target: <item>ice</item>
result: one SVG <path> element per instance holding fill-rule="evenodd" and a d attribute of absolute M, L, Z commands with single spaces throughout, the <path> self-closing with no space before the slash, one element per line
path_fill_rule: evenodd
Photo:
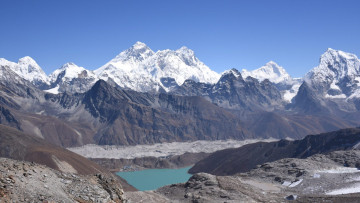
<path fill-rule="evenodd" d="M 335 84 L 335 80 L 332 84 L 331 82 L 330 88 L 336 90 L 342 90 Z"/>
<path fill-rule="evenodd" d="M 345 94 L 333 95 L 326 94 L 325 97 L 328 98 L 336 98 L 341 99 L 342 98 L 346 98 L 346 95 Z"/>
<path fill-rule="evenodd" d="M 282 185 L 288 187 L 294 187 L 300 184 L 303 180 L 304 179 L 300 179 L 300 180 L 293 182 L 288 181 L 284 181 Z"/>
<path fill-rule="evenodd" d="M 294 84 L 290 90 L 288 90 L 284 91 L 283 97 L 285 101 L 289 102 L 290 103 L 292 99 L 293 98 L 295 97 L 299 89 L 301 84 L 299 82 L 298 84 Z"/>
<path fill-rule="evenodd" d="M 360 191 L 360 184 L 355 184 L 349 187 L 333 190 L 329 192 L 326 192 L 326 195 L 339 195 L 344 194 L 359 193 Z"/>
<path fill-rule="evenodd" d="M 360 172 L 360 170 L 356 169 L 358 168 L 344 167 L 337 167 L 339 168 L 328 169 L 330 170 L 315 171 L 318 173 L 353 173 Z"/>
<path fill-rule="evenodd" d="M 45 90 L 44 91 L 48 93 L 57 94 L 59 94 L 59 90 L 58 92 L 59 88 L 59 85 L 57 85 L 57 86 L 51 89 Z"/>
<path fill-rule="evenodd" d="M 179 155 L 183 154 L 187 152 L 196 153 L 202 152 L 209 153 L 228 148 L 235 148 L 240 147 L 244 145 L 261 141 L 268 142 L 276 141 L 276 139 L 267 139 L 265 140 L 227 140 L 207 141 L 181 142 L 163 143 L 159 143 L 152 145 L 121 146 L 86 145 L 81 147 L 69 148 L 69 150 L 88 158 L 105 158 L 112 159 L 110 158 L 119 159 L 121 158 L 126 159 L 133 159 L 139 157 L 165 157 L 171 155 Z"/>
<path fill-rule="evenodd" d="M 360 98 L 360 89 L 356 89 L 358 90 L 355 90 L 353 94 L 349 96 L 349 99 L 356 98 Z"/>
<path fill-rule="evenodd" d="M 290 184 L 289 187 L 294 187 L 300 184 L 303 180 L 304 179 L 301 179 L 297 181 Z"/>
<path fill-rule="evenodd" d="M 287 187 L 291 185 L 291 182 L 289 181 L 284 181 L 282 185 Z"/>

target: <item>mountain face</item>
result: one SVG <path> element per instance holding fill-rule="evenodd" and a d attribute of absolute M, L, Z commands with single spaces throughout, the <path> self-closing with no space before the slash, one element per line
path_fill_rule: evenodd
<path fill-rule="evenodd" d="M 332 49 L 328 49 L 321 57 L 319 66 L 316 67 L 306 74 L 305 81 L 308 82 L 319 95 L 326 98 L 355 98 L 360 97 L 360 89 L 359 85 L 360 79 L 360 61 L 356 55 Z"/>
<path fill-rule="evenodd" d="M 51 93 L 56 94 L 60 92 L 82 93 L 90 89 L 93 84 L 99 79 L 93 72 L 86 69 L 82 67 L 80 67 L 73 63 L 68 63 L 63 65 L 60 69 L 55 70 L 52 74 L 48 75 L 50 80 L 53 88 L 45 91 Z"/>
<path fill-rule="evenodd" d="M 124 88 L 142 92 L 157 91 L 161 89 L 168 91 L 168 86 L 166 82 L 163 84 L 165 78 L 173 78 L 176 83 L 180 85 L 187 79 L 191 79 L 195 81 L 210 83 L 214 83 L 218 80 L 219 75 L 210 69 L 198 59 L 195 56 L 193 51 L 185 47 L 183 47 L 175 51 L 171 50 L 166 50 L 154 52 L 143 43 L 138 42 L 127 50 L 122 52 L 108 63 L 94 71 L 101 79 L 106 80 L 109 78 L 113 79 L 118 85 Z"/>
<path fill-rule="evenodd" d="M 100 80 L 92 87 L 91 90 L 85 93 L 82 103 L 88 112 L 102 123 L 94 138 L 98 144 L 118 144 L 122 145 L 177 141 L 204 139 L 206 140 L 223 139 L 238 139 L 250 135 L 243 131 L 240 120 L 226 110 L 222 109 L 200 97 L 183 97 L 165 94 L 155 94 L 141 93 L 129 90 L 122 90 L 111 86 L 104 81 Z M 229 123 L 221 122 L 228 119 Z"/>
<path fill-rule="evenodd" d="M 319 82 L 316 75 L 326 71 L 316 71 L 303 82 L 291 103 L 284 101 L 284 92 L 290 86 L 288 74 L 274 63 L 269 63 L 261 71 L 275 74 L 270 80 L 264 77 L 259 80 L 250 76 L 244 78 L 240 72 L 235 69 L 224 72 L 214 83 L 210 76 L 199 72 L 210 70 L 197 59 L 191 50 L 184 48 L 175 51 L 167 50 L 154 52 L 142 43 L 138 43 L 129 49 L 123 52 L 105 66 L 93 72 L 72 63 L 66 64 L 48 77 L 50 90 L 42 91 L 42 87 L 13 71 L 14 63 L 2 61 L 4 65 L 0 65 L 0 123 L 11 126 L 42 138 L 54 144 L 68 147 L 89 144 L 106 144 L 125 145 L 194 140 L 238 139 L 253 138 L 283 138 L 287 137 L 300 138 L 308 134 L 317 133 L 343 128 L 358 126 L 360 118 L 360 99 L 352 95 L 358 91 L 356 71 L 350 71 L 352 66 L 358 71 L 358 59 L 350 55 L 339 59 L 344 53 L 330 50 L 323 55 L 338 54 L 333 61 L 333 74 L 348 75 L 343 77 L 332 75 L 335 79 L 344 83 L 336 83 L 348 97 L 344 98 L 327 97 L 326 80 Z M 148 88 L 148 92 L 130 90 L 142 86 Z M 331 57 L 322 56 L 319 67 L 323 67 L 323 61 Z M 123 83 L 118 84 L 120 75 L 126 76 Z M 133 76 L 139 79 L 132 81 Z M 278 81 L 277 76 L 284 79 Z M 98 79 L 102 77 L 108 81 Z"/>
<path fill-rule="evenodd" d="M 50 84 L 47 76 L 43 70 L 41 68 L 31 57 L 27 56 L 26 57 L 20 58 L 18 62 L 19 63 L 10 62 L 3 58 L 0 58 L 0 66 L 6 66 L 17 74 L 24 79 L 30 81 L 33 85 L 43 87 L 45 87 Z"/>
<path fill-rule="evenodd" d="M 73 63 L 67 63 L 48 76 L 44 72 L 34 60 L 29 57 L 20 58 L 18 63 L 11 62 L 1 58 L 0 61 L 0 66 L 8 66 L 22 78 L 31 82 L 37 87 L 51 93 L 58 93 L 62 92 L 75 93 L 82 93 L 90 89 L 93 84 L 99 79 L 112 82 L 123 88 L 143 92 L 168 92 L 173 85 L 181 85 L 185 80 L 190 79 L 197 82 L 214 83 L 219 79 L 220 75 L 209 68 L 196 57 L 193 51 L 185 47 L 175 50 L 165 50 L 154 52 L 143 43 L 138 42 L 130 48 L 122 52 L 103 66 L 94 71 L 90 71 L 78 66 Z M 174 83 L 170 85 L 166 80 L 170 80 Z"/>
<path fill-rule="evenodd" d="M 261 82 L 251 77 L 249 77 L 244 80 L 241 74 L 235 69 L 224 72 L 218 82 L 212 85 L 193 81 L 191 80 L 187 80 L 180 86 L 174 89 L 171 93 L 185 95 L 201 96 L 206 98 L 213 103 L 227 109 L 247 110 L 272 109 L 281 104 L 282 100 L 281 95 L 277 88 L 267 79 Z"/>
<path fill-rule="evenodd" d="M 82 93 L 90 89 L 93 84 L 100 78 L 123 88 L 143 92 L 172 92 L 179 87 L 189 80 L 199 83 L 212 84 L 217 83 L 221 76 L 211 70 L 204 64 L 196 58 L 193 51 L 185 47 L 175 50 L 165 50 L 154 52 L 143 43 L 138 42 L 127 50 L 123 51 L 113 59 L 95 71 L 90 71 L 71 63 L 66 64 L 58 70 L 56 70 L 48 77 L 35 61 L 29 57 L 20 58 L 18 63 L 11 62 L 4 59 L 0 59 L 0 66 L 7 66 L 19 76 L 24 79 L 29 81 L 38 88 L 45 89 L 52 93 L 64 92 L 73 93 Z M 360 94 L 358 84 L 360 79 L 359 72 L 360 63 L 358 58 L 353 54 L 343 52 L 331 49 L 329 49 L 321 56 L 319 66 L 315 68 L 305 75 L 305 80 L 313 90 L 323 98 L 332 99 L 345 99 L 350 100 L 357 109 L 360 108 Z M 303 79 L 293 79 L 281 66 L 271 61 L 260 68 L 252 71 L 244 69 L 240 72 L 244 80 L 249 76 L 253 78 L 258 79 L 260 83 L 266 79 L 273 83 L 280 92 L 284 101 L 290 104 L 295 97 Z"/>
<path fill-rule="evenodd" d="M 287 73 L 285 69 L 274 62 L 272 61 L 271 61 L 266 64 L 258 69 L 251 71 L 244 69 L 241 71 L 241 75 L 246 79 L 249 75 L 250 76 L 259 80 L 260 81 L 267 79 L 272 82 L 276 84 L 279 83 L 287 83 L 292 80 L 291 76 Z"/>
<path fill-rule="evenodd" d="M 304 82 L 299 89 L 299 93 L 294 98 L 293 102 L 290 106 L 291 108 L 301 112 L 324 113 L 328 113 L 340 115 L 346 113 L 353 113 L 359 111 L 360 98 L 359 94 L 360 88 L 359 84 L 360 80 L 360 60 L 353 54 L 348 53 L 331 49 L 329 49 L 320 57 L 320 61 L 319 65 L 307 73 L 305 77 Z"/>
<path fill-rule="evenodd" d="M 285 69 L 274 62 L 272 61 L 271 61 L 266 64 L 258 69 L 251 71 L 244 69 L 241 71 L 241 75 L 246 79 L 249 75 L 250 76 L 259 80 L 260 81 L 267 79 L 271 82 L 275 84 L 278 89 L 280 90 L 284 100 L 290 103 L 292 99 L 297 93 L 302 81 L 302 79 L 297 78 L 293 78 L 287 73 Z"/>

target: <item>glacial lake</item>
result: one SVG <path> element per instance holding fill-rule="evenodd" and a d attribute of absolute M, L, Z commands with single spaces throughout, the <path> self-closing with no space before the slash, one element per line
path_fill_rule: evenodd
<path fill-rule="evenodd" d="M 155 190 L 163 186 L 178 183 L 183 183 L 187 181 L 192 176 L 187 172 L 192 166 L 184 168 L 176 169 L 150 169 L 138 171 L 133 171 L 119 172 L 115 173 L 126 180 L 129 184 L 133 186 L 140 191 Z"/>

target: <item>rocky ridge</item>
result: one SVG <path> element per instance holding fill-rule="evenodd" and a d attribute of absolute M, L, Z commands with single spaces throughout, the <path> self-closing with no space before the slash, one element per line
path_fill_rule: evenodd
<path fill-rule="evenodd" d="M 173 94 L 197 96 L 201 96 L 218 105 L 226 109 L 247 110 L 251 111 L 260 110 L 273 110 L 280 107 L 283 101 L 281 94 L 277 88 L 267 79 L 261 82 L 253 78 L 249 77 L 245 79 L 242 76 L 235 68 L 222 75 L 218 82 L 212 85 L 207 85 L 203 83 L 198 83 L 191 80 L 186 80 L 183 85 L 177 88 L 174 88 L 171 93 Z"/>
<path fill-rule="evenodd" d="M 272 61 L 270 61 L 263 66 L 259 68 L 252 71 L 249 71 L 245 69 L 241 70 L 241 74 L 244 78 L 251 77 L 258 79 L 260 82 L 266 79 L 275 84 L 276 87 L 278 88 L 282 95 L 284 100 L 287 102 L 291 103 L 292 98 L 296 95 L 300 86 L 302 82 L 302 78 L 293 78 L 288 74 L 284 68 L 280 66 L 276 63 Z"/>
<path fill-rule="evenodd" d="M 195 164 L 194 167 L 189 170 L 190 173 L 195 173 L 204 172 L 216 175 L 233 175 L 237 173 L 249 171 L 251 169 L 266 162 L 270 162 L 285 158 L 306 158 L 313 155 L 321 153 L 329 153 L 333 151 L 342 150 L 359 149 L 358 143 L 360 142 L 360 128 L 354 128 L 352 129 L 345 129 L 327 133 L 323 133 L 318 135 L 309 135 L 301 140 L 290 141 L 286 140 L 282 140 L 275 142 L 266 143 L 258 142 L 260 143 L 249 144 L 238 148 L 221 150 L 213 153 L 204 159 Z"/>

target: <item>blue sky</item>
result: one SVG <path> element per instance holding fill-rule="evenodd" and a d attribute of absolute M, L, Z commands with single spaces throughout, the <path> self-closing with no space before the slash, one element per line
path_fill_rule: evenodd
<path fill-rule="evenodd" d="M 219 73 L 227 69 L 234 68 L 240 69 L 244 68 L 252 70 L 257 68 L 272 60 L 285 68 L 292 76 L 299 77 L 318 64 L 320 55 L 329 47 L 360 55 L 360 1 L 354 0 L 262 0 L 235 1 L 225 0 L 212 1 L 198 0 L 161 1 L 137 0 L 119 1 L 103 0 L 57 0 L 0 0 L 0 57 L 16 62 L 19 58 L 27 55 L 33 57 L 48 74 L 67 62 L 73 62 L 80 66 L 93 70 L 103 65 L 119 53 L 128 48 L 137 41 L 142 41 L 155 51 L 165 49 L 177 49 L 182 46 L 186 46 L 195 51 L 196 56 L 212 69 Z"/>

